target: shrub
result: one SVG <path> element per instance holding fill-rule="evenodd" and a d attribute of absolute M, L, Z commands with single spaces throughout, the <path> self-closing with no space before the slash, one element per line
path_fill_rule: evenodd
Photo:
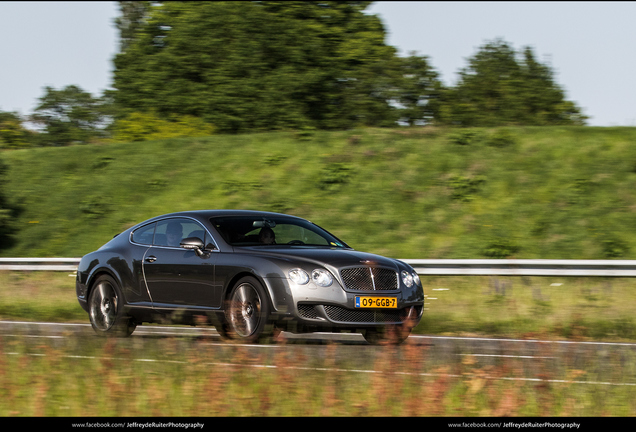
<path fill-rule="evenodd" d="M 301 129 L 297 131 L 296 135 L 297 139 L 302 140 L 300 141 L 305 141 L 309 140 L 313 138 L 316 132 L 316 128 L 314 127 L 309 126 L 305 126 L 300 128 Z"/>
<path fill-rule="evenodd" d="M 173 116 L 166 118 L 162 118 L 152 113 L 145 113 L 135 112 L 115 122 L 113 137 L 114 141 L 123 142 L 134 142 L 172 138 L 183 137 L 190 137 L 207 136 L 213 134 L 215 130 L 213 126 L 205 122 L 201 118 L 190 116 Z"/>
<path fill-rule="evenodd" d="M 4 112 L 0 111 L 0 148 L 5 148 L 9 149 L 30 147 L 33 133 L 24 128 L 21 118 L 15 113 Z"/>
<path fill-rule="evenodd" d="M 498 129 L 488 138 L 487 143 L 490 146 L 500 148 L 508 147 L 516 144 L 517 140 L 516 136 L 510 131 L 506 129 Z"/>
<path fill-rule="evenodd" d="M 629 251 L 629 246 L 625 242 L 618 238 L 610 237 L 602 240 L 602 247 L 604 258 L 611 259 L 625 257 Z"/>
<path fill-rule="evenodd" d="M 112 210 L 112 207 L 110 198 L 103 196 L 94 196 L 83 200 L 79 204 L 79 208 L 82 214 L 84 214 L 87 218 L 92 219 L 98 219 L 104 216 Z"/>
<path fill-rule="evenodd" d="M 495 259 L 502 259 L 507 258 L 513 255 L 521 249 L 511 241 L 507 239 L 492 239 L 483 251 L 483 255 L 490 258 Z"/>
<path fill-rule="evenodd" d="M 6 175 L 5 174 L 7 167 L 0 158 L 0 249 L 7 247 L 12 243 L 11 233 L 14 231 L 15 227 L 14 218 L 15 220 L 15 208 L 11 208 L 4 195 L 4 187 Z"/>
<path fill-rule="evenodd" d="M 339 163 L 331 163 L 322 169 L 319 182 L 323 187 L 332 188 L 348 183 L 354 171 L 353 167 L 349 164 L 337 162 Z"/>
<path fill-rule="evenodd" d="M 464 201 L 470 201 L 474 199 L 474 195 L 478 192 L 485 181 L 485 178 L 481 176 L 471 177 L 467 177 L 459 175 L 454 175 L 449 180 L 449 186 L 452 190 L 451 195 L 452 199 Z"/>
<path fill-rule="evenodd" d="M 480 137 L 478 132 L 470 130 L 464 130 L 450 134 L 449 139 L 451 143 L 459 145 L 470 145 L 478 142 Z"/>

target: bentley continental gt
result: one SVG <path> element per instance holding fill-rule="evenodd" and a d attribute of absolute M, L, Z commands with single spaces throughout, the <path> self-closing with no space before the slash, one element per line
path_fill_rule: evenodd
<path fill-rule="evenodd" d="M 241 210 L 207 210 L 167 214 L 144 221 L 117 235 L 97 250 L 82 257 L 77 271 L 76 292 L 79 303 L 88 314 L 91 325 L 97 334 L 127 336 L 144 323 L 206 324 L 215 326 L 222 338 L 253 342 L 268 340 L 281 331 L 300 333 L 320 331 L 361 333 L 369 343 L 377 343 L 391 337 L 394 342 L 401 343 L 422 318 L 424 302 L 422 283 L 413 268 L 401 261 L 355 250 L 324 229 L 302 218 L 277 213 Z"/>

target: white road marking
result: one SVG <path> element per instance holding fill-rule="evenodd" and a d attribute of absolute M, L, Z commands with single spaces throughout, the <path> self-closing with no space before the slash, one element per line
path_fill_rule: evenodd
<path fill-rule="evenodd" d="M 411 335 L 410 338 L 419 339 L 438 339 L 509 342 L 540 343 L 575 344 L 616 346 L 636 346 L 636 343 L 598 342 L 537 340 L 472 337 L 455 337 L 441 336 Z M 370 370 L 331 368 L 316 368 L 287 366 L 283 369 L 323 371 L 349 373 L 382 374 L 391 373 L 397 375 L 436 377 L 465 378 L 465 375 L 430 373 L 393 372 Z M 512 377 L 499 377 L 483 376 L 487 379 L 510 381 L 537 382 L 576 384 L 616 386 L 636 386 L 636 383 L 597 381 L 565 380 L 536 378 Z M 154 334 L 184 335 L 204 332 L 210 335 L 209 328 L 175 328 L 175 331 L 155 331 Z M 90 324 L 72 323 L 59 323 L 12 321 L 0 321 L 0 324 L 13 324 L 59 326 L 71 326 L 90 327 Z M 275 369 L 280 367 L 275 365 L 244 365 L 232 363 L 224 363 L 212 362 L 207 364 L 211 366 L 266 368 Z M 185 361 L 140 358 L 133 361 L 146 362 L 187 364 Z M 120 360 L 116 358 L 89 356 L 65 355 L 64 358 Z M 475 356 L 493 356 L 523 358 L 551 358 L 549 357 L 473 354 L 463 354 Z M 281 345 L 232 344 L 237 346 L 281 348 Z M 170 327 L 154 326 L 144 326 L 147 331 L 142 333 L 153 334 L 150 330 L 165 330 Z M 65 336 L 20 335 L 24 337 L 39 337 L 62 338 Z M 26 355 L 45 358 L 46 354 L 33 353 Z M 354 337 L 361 337 L 361 335 L 353 334 L 346 334 L 343 336 Z M 21 355 L 16 352 L 7 352 L 6 355 Z M 320 332 L 315 335 L 327 335 L 331 333 Z M 222 344 L 209 344 L 228 346 L 227 342 Z M 187 330 L 182 333 L 178 330 Z"/>
<path fill-rule="evenodd" d="M 31 335 L 25 334 L 27 335 L 21 334 L 2 334 L 2 336 L 15 337 L 37 338 L 43 338 L 58 339 L 62 339 L 66 338 L 64 336 L 52 335 Z"/>
<path fill-rule="evenodd" d="M 501 338 L 475 337 L 447 336 L 440 336 L 411 334 L 408 338 L 419 339 L 463 340 L 472 341 L 521 342 L 526 343 L 530 343 L 584 345 L 594 345 L 617 346 L 636 347 L 636 343 L 620 342 L 573 341 L 555 340 L 525 339 Z M 162 334 L 160 330 L 170 335 L 185 335 L 199 333 L 210 336 L 217 336 L 216 330 L 208 327 L 179 327 L 149 326 L 145 325 L 138 327 L 134 334 Z M 31 322 L 25 321 L 0 321 L 0 325 L 5 324 L 11 325 L 15 324 L 41 326 L 66 326 L 91 327 L 90 324 L 76 323 Z M 298 337 L 306 338 L 312 335 L 333 335 L 333 333 L 325 332 L 319 332 L 303 335 L 295 335 L 283 332 L 291 338 Z M 339 338 L 356 339 L 362 339 L 361 334 L 347 333 L 336 334 Z M 153 332 L 154 329 L 158 330 Z"/>
<path fill-rule="evenodd" d="M 514 358 L 537 359 L 548 359 L 555 358 L 557 357 L 542 356 L 520 355 L 510 355 L 488 354 L 456 354 L 459 356 L 463 356 L 484 357 L 491 357 Z"/>
<path fill-rule="evenodd" d="M 487 341 L 508 342 L 541 343 L 566 344 L 577 345 L 575 344 L 590 345 L 624 346 L 628 346 L 635 347 L 636 343 L 606 342 L 584 341 L 574 341 L 552 340 L 524 339 L 497 338 L 477 337 L 465 337 L 443 336 L 417 335 L 412 335 L 408 338 L 438 339 L 459 340 Z"/>
<path fill-rule="evenodd" d="M 576 341 L 552 340 L 530 339 L 494 338 L 482 337 L 454 336 L 436 336 L 412 334 L 408 338 L 417 339 L 463 340 L 505 342 L 516 342 L 550 344 L 587 345 L 622 346 L 629 347 L 636 347 L 636 343 L 624 342 L 610 342 Z M 134 334 L 162 334 L 179 336 L 191 334 L 201 333 L 208 336 L 219 336 L 213 328 L 205 327 L 175 327 L 153 326 L 144 325 L 138 327 Z M 74 323 L 61 323 L 29 321 L 0 321 L 0 325 L 5 324 L 11 325 L 18 324 L 22 325 L 45 326 L 90 327 L 90 324 Z M 295 335 L 290 333 L 282 332 L 291 338 L 297 337 L 308 338 L 312 335 L 316 336 L 325 335 L 332 335 L 335 333 L 323 332 L 319 332 L 302 335 Z M 340 338 L 355 339 L 361 339 L 362 335 L 355 333 L 341 333 L 336 335 Z"/>
<path fill-rule="evenodd" d="M 275 365 L 253 364 L 242 364 L 219 362 L 205 362 L 204 364 L 212 366 L 259 368 L 260 369 L 273 369 L 296 370 L 350 373 L 381 374 L 385 375 L 388 374 L 410 376 L 440 377 L 461 378 L 467 378 L 471 375 L 428 373 L 402 372 L 353 369 L 288 366 L 282 367 Z M 620 386 L 636 386 L 636 383 L 617 383 L 601 381 L 562 380 L 554 379 L 514 377 L 507 377 L 489 376 L 487 375 L 482 378 L 493 380 L 555 383 L 574 384 L 597 385 Z M 132 361 L 160 363 L 187 364 L 186 361 L 139 358 Z M 108 357 L 64 355 L 59 357 L 68 358 L 110 360 L 130 360 Z M 36 357 L 46 357 L 46 354 L 31 353 L 29 354 L 22 354 L 15 352 L 6 352 L 5 355 L 26 355 Z"/>

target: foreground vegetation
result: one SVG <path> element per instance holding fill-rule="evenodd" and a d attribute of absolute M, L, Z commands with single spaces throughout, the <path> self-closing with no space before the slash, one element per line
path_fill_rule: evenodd
<path fill-rule="evenodd" d="M 397 129 L 365 129 L 337 132 L 308 131 L 216 136 L 135 143 L 26 149 L 1 153 L 8 172 L 3 191 L 8 202 L 20 209 L 12 226 L 13 244 L 4 241 L 0 253 L 4 256 L 80 256 L 99 247 L 118 232 L 149 217 L 173 211 L 212 208 L 236 208 L 281 211 L 308 218 L 342 238 L 354 248 L 400 258 L 489 258 L 630 259 L 636 246 L 636 186 L 636 128 L 549 127 L 450 129 L 426 127 Z"/>
<path fill-rule="evenodd" d="M 1 337 L 0 345 L 0 416 L 196 416 L 497 416 L 633 416 L 636 412 L 636 388 L 632 385 L 635 360 L 630 354 L 573 354 L 556 358 L 549 348 L 543 349 L 539 358 L 528 362 L 520 358 L 501 357 L 492 363 L 472 356 L 441 357 L 425 344 L 386 347 L 331 345 L 317 352 L 307 345 L 291 345 L 285 348 L 263 350 L 243 345 L 215 344 L 204 338 L 199 340 L 134 338 L 123 340 L 68 338 L 63 346 L 45 342 L 29 343 L 23 339 Z M 355 348 L 358 355 L 354 359 L 350 348 Z"/>

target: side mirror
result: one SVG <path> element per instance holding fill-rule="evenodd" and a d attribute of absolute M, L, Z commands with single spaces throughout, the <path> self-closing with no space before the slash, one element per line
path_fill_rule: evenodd
<path fill-rule="evenodd" d="M 207 252 L 201 239 L 197 237 L 191 237 L 183 239 L 180 243 L 180 247 L 185 249 L 194 250 L 198 257 L 209 257 L 209 252 Z"/>
<path fill-rule="evenodd" d="M 184 248 L 185 249 L 198 249 L 202 250 L 204 249 L 204 245 L 202 240 L 197 237 L 190 237 L 183 239 L 180 243 L 180 247 Z"/>

